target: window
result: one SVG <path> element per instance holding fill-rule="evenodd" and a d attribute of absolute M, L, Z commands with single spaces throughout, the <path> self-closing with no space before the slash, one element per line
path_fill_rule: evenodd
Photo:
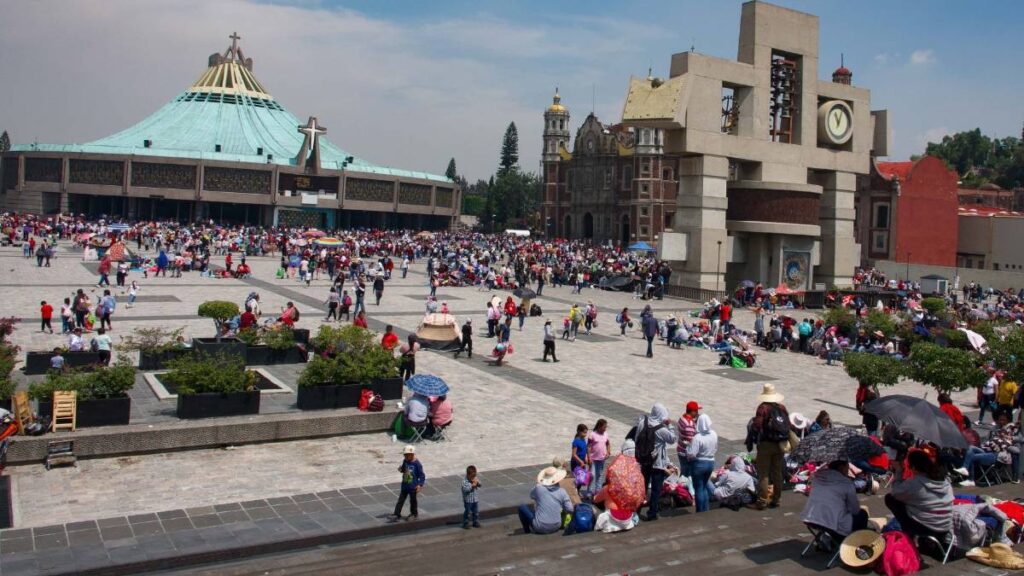
<path fill-rule="evenodd" d="M 890 224 L 890 205 L 887 203 L 878 203 L 873 206 L 874 210 L 873 225 L 874 228 L 889 228 Z"/>
<path fill-rule="evenodd" d="M 641 168 L 640 172 L 642 177 L 649 177 L 651 173 L 651 160 L 648 158 L 644 158 L 641 162 Z"/>
<path fill-rule="evenodd" d="M 874 231 L 872 234 L 872 248 L 871 252 L 874 254 L 888 254 L 888 231 Z"/>
<path fill-rule="evenodd" d="M 648 183 L 645 182 L 641 184 L 640 189 L 640 193 L 644 195 L 648 194 L 649 192 L 649 187 Z"/>
<path fill-rule="evenodd" d="M 640 235 L 644 237 L 648 235 L 648 228 L 649 227 L 641 225 L 643 226 L 640 226 Z"/>
<path fill-rule="evenodd" d="M 993 270 L 995 271 L 999 271 L 1000 269 L 1000 265 L 997 263 L 993 263 Z"/>
<path fill-rule="evenodd" d="M 640 216 L 645 218 L 648 217 L 648 211 L 649 211 L 648 207 L 641 207 L 640 212 Z"/>
<path fill-rule="evenodd" d="M 632 182 L 633 178 L 633 168 L 630 164 L 622 167 L 622 188 L 627 190 L 631 189 Z"/>
<path fill-rule="evenodd" d="M 565 122 L 564 119 L 560 119 L 558 125 L 559 123 L 559 130 L 564 130 L 565 126 Z"/>
<path fill-rule="evenodd" d="M 666 181 L 671 181 L 673 178 L 673 172 L 671 168 L 664 168 L 662 172 L 662 179 Z"/>

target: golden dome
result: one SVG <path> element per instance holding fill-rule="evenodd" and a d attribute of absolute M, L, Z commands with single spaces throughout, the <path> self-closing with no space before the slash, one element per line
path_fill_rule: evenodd
<path fill-rule="evenodd" d="M 560 113 L 567 113 L 568 111 L 566 107 L 560 104 L 560 97 L 557 87 L 555 93 L 553 97 L 553 103 L 548 107 L 547 112 Z"/>

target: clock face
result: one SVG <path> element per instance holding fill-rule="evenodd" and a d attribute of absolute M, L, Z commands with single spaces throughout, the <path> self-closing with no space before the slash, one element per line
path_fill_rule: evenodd
<path fill-rule="evenodd" d="M 819 142 L 828 145 L 842 145 L 847 143 L 852 136 L 852 110 L 846 102 L 834 100 L 820 104 L 818 117 L 819 127 Z"/>

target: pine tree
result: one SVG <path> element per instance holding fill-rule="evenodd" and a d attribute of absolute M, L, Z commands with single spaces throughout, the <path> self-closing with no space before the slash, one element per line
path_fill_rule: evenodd
<path fill-rule="evenodd" d="M 507 128 L 503 138 L 498 174 L 500 175 L 508 172 L 517 166 L 519 157 L 518 146 L 518 136 L 517 129 L 513 121 Z"/>
<path fill-rule="evenodd" d="M 449 180 L 456 181 L 458 173 L 457 172 L 456 163 L 454 158 L 451 158 L 448 165 L 445 175 Z"/>
<path fill-rule="evenodd" d="M 6 130 L 0 136 L 0 153 L 3 153 L 9 151 L 11 147 L 10 139 Z"/>

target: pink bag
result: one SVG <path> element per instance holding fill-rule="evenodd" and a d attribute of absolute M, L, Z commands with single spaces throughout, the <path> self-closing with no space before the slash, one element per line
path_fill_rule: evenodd
<path fill-rule="evenodd" d="M 591 474 L 589 469 L 583 466 L 578 466 L 573 471 L 574 478 L 577 486 L 585 486 L 589 485 L 591 478 Z"/>
<path fill-rule="evenodd" d="M 888 576 L 904 576 L 918 572 L 921 568 L 917 550 L 909 536 L 901 531 L 890 531 L 882 534 L 885 544 L 885 548 L 881 557 L 875 564 L 874 568 L 875 572 Z"/>

